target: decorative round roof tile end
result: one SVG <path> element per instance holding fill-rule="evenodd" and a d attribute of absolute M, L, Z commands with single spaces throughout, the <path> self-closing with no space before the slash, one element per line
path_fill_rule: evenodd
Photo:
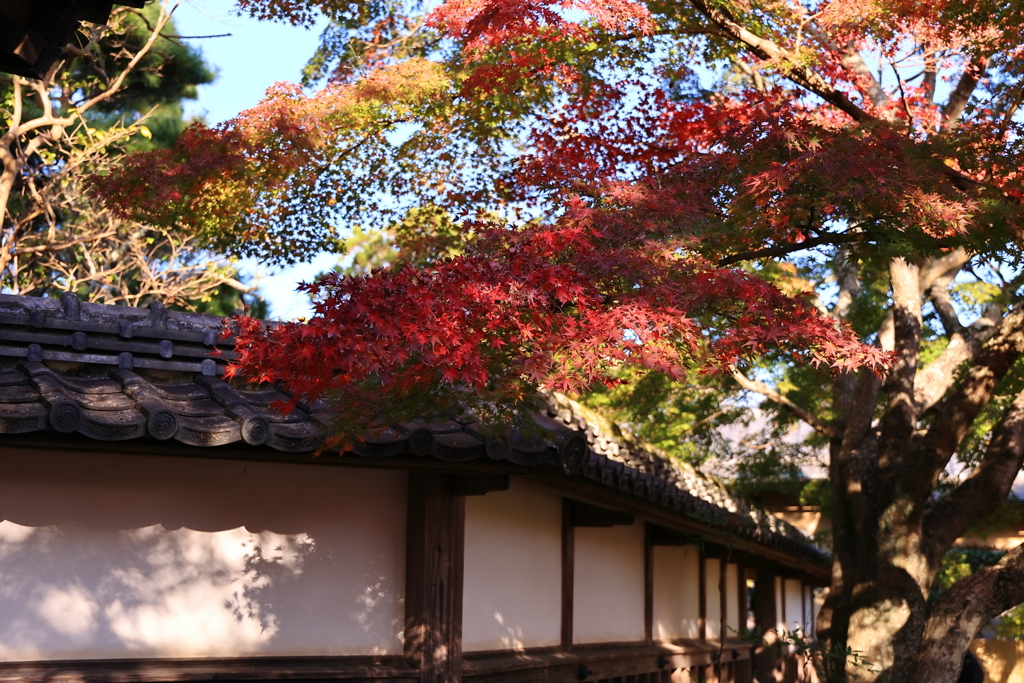
<path fill-rule="evenodd" d="M 576 433 L 565 441 L 561 446 L 559 450 L 559 458 L 558 462 L 562 471 L 567 474 L 575 474 L 581 470 L 588 457 L 588 445 L 585 437 L 581 433 Z"/>
<path fill-rule="evenodd" d="M 507 437 L 499 435 L 490 438 L 485 441 L 485 450 L 488 457 L 493 460 L 497 461 L 506 459 L 511 449 L 510 441 Z"/>
<path fill-rule="evenodd" d="M 434 436 L 428 429 L 420 428 L 412 432 L 409 436 L 408 444 L 410 452 L 419 456 L 424 456 L 428 455 L 432 452 L 434 443 Z"/>
<path fill-rule="evenodd" d="M 270 426 L 268 421 L 261 417 L 249 417 L 242 422 L 241 431 L 242 439 L 249 445 L 257 446 L 266 443 L 270 436 Z"/>
<path fill-rule="evenodd" d="M 178 420 L 175 414 L 169 410 L 159 410 L 148 417 L 147 424 L 147 430 L 150 436 L 159 440 L 166 440 L 175 436 L 179 427 Z"/>
<path fill-rule="evenodd" d="M 53 429 L 61 433 L 70 433 L 78 430 L 84 422 L 84 416 L 82 411 L 78 405 L 72 401 L 62 400 L 58 400 L 51 404 L 48 417 L 50 425 Z"/>

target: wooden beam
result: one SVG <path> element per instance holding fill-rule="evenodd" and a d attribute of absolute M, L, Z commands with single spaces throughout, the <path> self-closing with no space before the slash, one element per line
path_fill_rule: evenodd
<path fill-rule="evenodd" d="M 169 658 L 16 661 L 0 663 L 0 683 L 107 683 L 114 681 L 125 683 L 185 683 L 199 681 L 254 681 L 309 680 L 360 683 L 371 681 L 395 683 L 413 683 L 418 680 L 418 672 L 402 654 L 381 656 L 269 656 L 247 657 Z"/>
<path fill-rule="evenodd" d="M 700 535 L 691 533 L 687 533 L 655 524 L 648 523 L 649 532 L 652 545 L 663 546 L 682 546 L 700 543 L 701 539 Z"/>
<path fill-rule="evenodd" d="M 561 565 L 562 577 L 561 634 L 561 647 L 567 651 L 571 650 L 573 642 L 574 556 L 574 526 L 572 522 L 572 501 L 568 499 L 563 499 L 562 532 L 562 561 Z"/>
<path fill-rule="evenodd" d="M 465 498 L 452 493 L 450 480 L 445 475 L 429 473 L 409 473 L 407 544 L 405 652 L 418 666 L 422 683 L 461 683 L 461 629 L 462 611 Z"/>
<path fill-rule="evenodd" d="M 484 495 L 491 492 L 502 491 L 507 491 L 510 485 L 510 478 L 508 474 L 490 473 L 465 473 L 450 475 L 450 487 L 452 495 L 463 496 L 469 496 Z"/>
<path fill-rule="evenodd" d="M 613 510 L 584 503 L 574 500 L 567 500 L 569 507 L 569 515 L 570 523 L 575 527 L 610 527 L 620 525 L 632 525 L 635 519 L 633 513 Z"/>

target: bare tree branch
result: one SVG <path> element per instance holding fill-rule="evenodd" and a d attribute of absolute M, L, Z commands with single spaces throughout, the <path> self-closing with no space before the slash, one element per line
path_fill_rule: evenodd
<path fill-rule="evenodd" d="M 136 53 L 110 86 L 92 98 L 78 105 L 77 110 L 79 116 L 92 107 L 110 98 L 120 90 L 127 76 L 139 63 L 152 48 L 178 5 L 176 2 L 168 8 L 168 2 L 161 6 L 160 13 L 147 41 L 143 47 Z"/>
<path fill-rule="evenodd" d="M 777 404 L 784 407 L 813 428 L 819 433 L 830 438 L 838 435 L 832 426 L 798 405 L 761 381 L 749 378 L 737 369 L 733 368 L 731 372 L 733 378 L 744 389 L 760 394 Z"/>

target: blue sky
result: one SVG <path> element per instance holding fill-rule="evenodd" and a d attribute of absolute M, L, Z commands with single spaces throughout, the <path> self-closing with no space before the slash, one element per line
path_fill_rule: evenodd
<path fill-rule="evenodd" d="M 187 41 L 202 50 L 206 60 L 217 68 L 219 75 L 213 84 L 201 87 L 198 101 L 186 104 L 187 115 L 204 117 L 208 124 L 219 123 L 258 103 L 266 89 L 277 81 L 298 81 L 303 66 L 315 49 L 322 26 L 309 30 L 278 23 L 259 22 L 234 14 L 234 3 L 227 0 L 184 0 L 174 13 L 179 33 L 184 36 L 204 36 L 218 34 L 232 34 L 228 37 L 193 39 Z M 243 263 L 243 270 L 258 278 L 261 291 L 271 304 L 271 317 L 287 319 L 310 315 L 310 307 L 306 297 L 295 292 L 294 287 L 299 281 L 308 280 L 337 263 L 337 256 L 323 254 L 312 262 L 291 268 L 273 270 L 251 261 Z"/>

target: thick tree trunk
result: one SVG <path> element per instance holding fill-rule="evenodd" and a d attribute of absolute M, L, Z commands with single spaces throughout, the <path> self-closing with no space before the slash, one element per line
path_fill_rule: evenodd
<path fill-rule="evenodd" d="M 830 468 L 833 505 L 834 563 L 831 590 L 819 619 L 818 632 L 825 644 L 851 650 L 845 666 L 845 679 L 859 683 L 951 682 L 957 679 L 968 644 L 979 628 L 1007 608 L 1024 601 L 1024 550 L 1010 554 L 998 565 L 959 582 L 937 604 L 928 605 L 928 595 L 943 555 L 969 526 L 991 513 L 1005 497 L 1024 460 L 1024 392 L 1015 398 L 993 430 L 985 456 L 963 483 L 937 500 L 933 496 L 937 478 L 957 449 L 977 416 L 994 395 L 1002 379 L 1024 351 L 1024 307 L 1017 308 L 1000 321 L 991 316 L 963 329 L 954 318 L 947 321 L 951 344 L 933 366 L 918 370 L 922 296 L 941 299 L 931 287 L 949 285 L 951 273 L 963 266 L 963 255 L 951 254 L 918 268 L 898 258 L 890 264 L 893 302 L 891 313 L 879 332 L 880 343 L 898 356 L 896 368 L 883 384 L 870 373 L 861 373 L 853 384 L 847 377 L 835 383 L 833 433 Z M 957 379 L 951 368 L 972 360 L 970 368 Z M 833 668 L 836 681 L 844 677 L 842 665 Z M 931 419 L 921 421 L 925 410 Z"/>

